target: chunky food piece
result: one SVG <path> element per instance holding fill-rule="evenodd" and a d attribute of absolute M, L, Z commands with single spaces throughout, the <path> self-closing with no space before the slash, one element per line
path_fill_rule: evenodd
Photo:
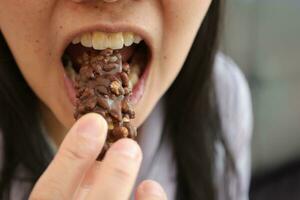
<path fill-rule="evenodd" d="M 130 69 L 128 63 L 122 63 L 122 58 L 121 54 L 118 50 L 106 49 L 101 51 L 91 51 L 85 52 L 76 58 L 76 62 L 79 73 L 75 75 L 75 87 L 77 100 L 76 105 L 76 109 L 74 115 L 75 119 L 79 119 L 83 115 L 90 112 L 94 112 L 102 115 L 106 120 L 108 124 L 108 131 L 107 140 L 99 157 L 100 161 L 104 156 L 106 151 L 113 143 L 122 138 L 130 138 L 135 139 L 137 134 L 136 130 L 130 122 L 130 120 L 135 118 L 135 113 L 129 101 L 129 97 L 132 91 L 131 85 L 128 78 Z"/>

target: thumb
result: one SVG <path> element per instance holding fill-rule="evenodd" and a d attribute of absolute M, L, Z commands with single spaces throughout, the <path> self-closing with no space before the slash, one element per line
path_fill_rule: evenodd
<path fill-rule="evenodd" d="M 100 115 L 93 113 L 84 116 L 77 121 L 66 136 L 59 149 L 58 152 L 44 173 L 40 178 L 35 186 L 30 199 L 71 199 L 78 186 L 86 173 L 92 165 L 92 164 L 96 159 L 102 148 L 106 137 L 107 128 L 107 124 L 104 118 Z"/>

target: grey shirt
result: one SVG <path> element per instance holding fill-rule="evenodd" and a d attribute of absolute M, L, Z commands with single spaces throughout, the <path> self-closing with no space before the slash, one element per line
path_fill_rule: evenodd
<path fill-rule="evenodd" d="M 233 165 L 232 167 L 224 157 L 225 151 L 224 146 L 217 142 L 215 146 L 216 150 L 216 168 L 215 172 L 216 184 L 219 196 L 218 200 L 230 199 L 235 200 L 247 200 L 248 198 L 249 187 L 251 167 L 250 159 L 251 157 L 250 153 L 252 132 L 253 128 L 253 121 L 251 97 L 249 88 L 245 78 L 235 63 L 229 58 L 221 54 L 219 54 L 216 61 L 215 68 L 215 77 L 217 94 L 222 123 L 224 142 L 227 144 L 228 150 L 233 157 Z M 225 190 L 229 191 L 229 196 L 226 197 Z"/>
<path fill-rule="evenodd" d="M 216 84 L 217 97 L 220 110 L 224 142 L 228 148 L 225 148 L 220 142 L 216 142 L 215 147 L 216 152 L 215 179 L 215 185 L 218 192 L 218 200 L 248 200 L 248 191 L 250 176 L 250 145 L 252 130 L 252 109 L 249 88 L 243 75 L 232 60 L 220 53 L 216 59 L 214 70 L 214 77 Z M 159 144 L 161 138 L 164 119 L 164 109 L 162 99 L 156 106 L 150 115 L 140 129 L 140 136 L 138 141 L 142 149 L 144 157 L 138 178 L 137 183 L 146 179 L 152 179 L 158 181 L 163 187 L 167 193 L 169 200 L 175 199 L 176 184 L 176 167 L 169 139 L 163 140 L 161 147 Z M 25 183 L 15 180 L 12 189 L 12 200 L 19 200 L 28 189 L 29 185 Z M 26 171 L 20 166 L 17 171 L 18 176 L 26 176 Z M 233 163 L 229 162 L 224 155 L 227 150 L 233 157 Z M 53 142 L 47 137 L 46 138 L 53 147 Z M 0 157 L 0 165 L 1 163 L 1 155 Z"/>
<path fill-rule="evenodd" d="M 234 62 L 223 54 L 219 53 L 216 60 L 214 68 L 214 79 L 216 83 L 217 102 L 219 106 L 222 130 L 223 128 L 223 142 L 225 146 L 220 142 L 216 142 L 215 147 L 216 156 L 215 165 L 215 187 L 218 192 L 217 196 L 219 200 L 247 200 L 250 178 L 250 146 L 252 131 L 252 110 L 251 99 L 248 85 L 244 76 Z M 164 139 L 160 149 L 158 149 L 159 143 L 162 134 L 164 115 L 163 98 L 157 105 L 148 118 L 142 127 L 140 142 L 144 154 L 144 158 L 139 176 L 137 182 L 147 179 L 152 179 L 158 181 L 163 187 L 167 193 L 169 200 L 175 199 L 176 183 L 176 167 L 175 160 L 172 155 L 172 150 L 168 138 Z M 225 155 L 226 150 L 232 156 L 233 164 Z"/>

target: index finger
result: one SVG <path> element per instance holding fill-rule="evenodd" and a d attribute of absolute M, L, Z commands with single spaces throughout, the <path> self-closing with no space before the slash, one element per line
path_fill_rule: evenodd
<path fill-rule="evenodd" d="M 86 199 L 93 200 L 98 199 L 121 200 L 128 199 L 134 184 L 141 163 L 142 157 L 142 153 L 140 148 L 136 142 L 130 139 L 123 139 L 119 140 L 111 146 L 103 160 L 98 171 L 95 176 L 95 180 L 92 187 L 91 191 Z"/>

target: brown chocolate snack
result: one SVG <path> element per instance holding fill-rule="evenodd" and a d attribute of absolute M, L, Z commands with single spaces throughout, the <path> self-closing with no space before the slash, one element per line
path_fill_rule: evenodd
<path fill-rule="evenodd" d="M 108 124 L 108 129 L 107 140 L 99 157 L 100 161 L 104 156 L 106 151 L 113 143 L 122 138 L 130 138 L 135 139 L 137 134 L 136 130 L 129 121 L 135 117 L 135 113 L 129 101 L 129 96 L 132 92 L 130 87 L 128 75 L 130 69 L 128 63 L 122 63 L 122 57 L 118 50 L 106 49 L 101 51 L 88 51 L 79 56 L 76 61 L 79 71 L 75 79 L 75 87 L 77 100 L 76 105 L 76 109 L 74 115 L 75 119 L 79 119 L 83 115 L 90 112 L 94 112 L 102 115 L 106 120 Z"/>

